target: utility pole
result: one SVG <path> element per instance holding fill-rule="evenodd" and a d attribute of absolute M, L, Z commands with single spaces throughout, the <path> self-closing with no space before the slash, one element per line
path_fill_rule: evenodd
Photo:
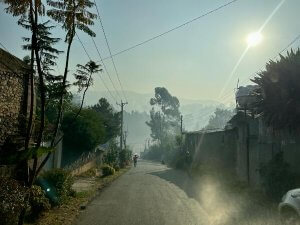
<path fill-rule="evenodd" d="M 250 133 L 249 130 L 249 122 L 247 116 L 247 104 L 246 104 L 244 109 L 244 113 L 246 124 L 246 128 L 245 126 L 246 130 L 246 158 L 247 174 L 247 181 L 249 185 L 250 183 L 250 153 L 249 144 L 250 140 L 248 139 L 250 139 L 249 134 Z"/>
<path fill-rule="evenodd" d="M 127 142 L 128 130 L 127 128 L 127 131 L 124 132 L 124 148 L 126 149 Z"/>
<path fill-rule="evenodd" d="M 183 133 L 183 117 L 181 114 L 180 119 L 180 126 L 181 136 Z"/>
<path fill-rule="evenodd" d="M 117 103 L 117 106 L 118 104 L 121 108 L 121 125 L 120 140 L 120 151 L 124 150 L 123 149 L 123 115 L 124 107 L 127 103 L 128 105 L 128 102 L 123 102 L 121 99 L 121 104 Z"/>

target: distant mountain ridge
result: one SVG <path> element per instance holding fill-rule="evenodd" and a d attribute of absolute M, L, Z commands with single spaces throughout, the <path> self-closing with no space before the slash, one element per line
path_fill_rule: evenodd
<path fill-rule="evenodd" d="M 150 100 L 154 95 L 154 93 L 144 94 L 138 93 L 131 91 L 126 91 L 125 94 L 129 103 L 124 109 L 126 111 L 124 114 L 124 129 L 128 131 L 128 138 L 127 142 L 132 148 L 135 152 L 139 152 L 143 150 L 146 140 L 149 140 L 150 136 L 150 129 L 145 122 L 150 120 L 149 112 L 151 108 L 150 104 Z M 207 125 L 210 117 L 214 112 L 217 107 L 226 107 L 220 103 L 216 101 L 210 100 L 196 100 L 181 98 L 177 96 L 180 102 L 180 111 L 183 116 L 183 126 L 186 131 L 194 131 L 202 129 L 203 127 Z M 109 92 L 105 91 L 97 91 L 92 89 L 87 92 L 85 106 L 93 105 L 97 103 L 99 99 L 103 97 L 107 99 L 113 105 L 116 110 L 120 110 L 114 101 L 110 96 Z M 81 96 L 75 94 L 74 100 L 75 104 L 80 102 Z M 117 96 L 116 92 L 112 92 L 113 96 Z"/>
<path fill-rule="evenodd" d="M 134 92 L 132 91 L 125 91 L 125 94 L 129 103 L 126 107 L 126 111 L 131 111 L 148 112 L 151 108 L 150 104 L 150 100 L 154 95 L 154 93 L 146 93 L 148 94 Z M 86 98 L 85 105 L 92 105 L 96 103 L 102 97 L 106 98 L 111 103 L 115 106 L 115 102 L 112 99 L 108 91 L 102 91 L 88 90 Z M 179 100 L 181 106 L 190 105 L 194 105 L 194 104 L 198 105 L 215 106 L 220 105 L 220 103 L 216 101 L 210 100 L 197 100 L 182 98 L 181 98 L 177 96 Z M 112 91 L 112 95 L 117 96 L 116 92 Z"/>
<path fill-rule="evenodd" d="M 185 129 L 189 131 L 198 130 L 204 127 L 208 122 L 209 118 L 213 113 L 217 107 L 222 107 L 223 109 L 224 105 L 216 101 L 210 100 L 197 100 L 181 98 L 177 96 L 179 100 L 181 105 L 180 110 L 183 116 Z M 133 111 L 150 113 L 149 112 L 151 108 L 150 104 L 150 100 L 154 95 L 154 93 L 144 94 L 131 91 L 124 91 L 129 104 L 125 106 L 125 111 L 129 112 Z M 112 99 L 107 91 L 102 91 L 88 90 L 85 105 L 91 105 L 96 104 L 98 100 L 102 97 L 107 98 L 110 103 L 114 105 L 115 109 L 117 107 L 115 103 Z M 117 96 L 117 92 L 112 92 L 113 96 Z"/>

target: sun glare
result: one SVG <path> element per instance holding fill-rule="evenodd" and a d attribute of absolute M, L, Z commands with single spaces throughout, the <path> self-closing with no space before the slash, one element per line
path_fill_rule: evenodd
<path fill-rule="evenodd" d="M 250 33 L 247 37 L 247 42 L 249 47 L 253 47 L 259 44 L 262 40 L 262 36 L 260 32 L 253 32 L 255 33 Z"/>

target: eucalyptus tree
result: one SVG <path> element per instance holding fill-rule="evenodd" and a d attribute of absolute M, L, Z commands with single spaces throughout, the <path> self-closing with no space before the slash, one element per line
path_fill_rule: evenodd
<path fill-rule="evenodd" d="M 155 96 L 149 100 L 152 107 L 150 111 L 150 120 L 145 123 L 150 127 L 151 131 L 151 137 L 155 140 L 159 140 L 161 144 L 163 138 L 169 134 L 176 134 L 179 130 L 180 111 L 179 110 L 180 105 L 179 101 L 177 97 L 171 95 L 166 88 L 162 87 L 155 87 Z"/>

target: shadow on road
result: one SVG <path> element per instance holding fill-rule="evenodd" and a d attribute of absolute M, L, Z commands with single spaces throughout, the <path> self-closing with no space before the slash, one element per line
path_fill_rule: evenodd
<path fill-rule="evenodd" d="M 168 168 L 168 169 L 160 171 L 152 172 L 148 173 L 148 174 L 159 177 L 160 178 L 172 183 L 181 189 L 186 193 L 188 197 L 193 198 L 197 200 L 197 194 L 196 183 L 190 178 L 188 174 L 182 171 Z"/>

